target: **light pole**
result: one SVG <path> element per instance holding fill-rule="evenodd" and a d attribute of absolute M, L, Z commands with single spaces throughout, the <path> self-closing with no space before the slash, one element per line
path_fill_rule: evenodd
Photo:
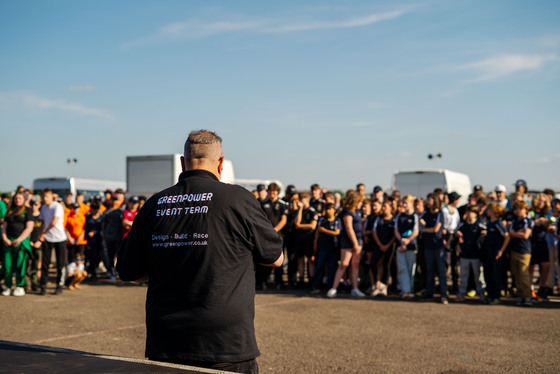
<path fill-rule="evenodd" d="M 68 158 L 67 161 L 67 163 L 71 165 L 71 171 L 72 177 L 75 177 L 75 167 L 74 165 L 78 163 L 78 160 L 75 158 Z"/>

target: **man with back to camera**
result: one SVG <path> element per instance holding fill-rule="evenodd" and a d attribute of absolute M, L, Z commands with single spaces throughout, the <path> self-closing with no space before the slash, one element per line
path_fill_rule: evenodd
<path fill-rule="evenodd" d="M 177 184 L 151 197 L 139 212 L 119 252 L 117 267 L 121 279 L 127 281 L 149 279 L 146 307 L 146 322 L 147 328 L 146 355 L 149 359 L 243 373 L 259 373 L 256 358 L 260 353 L 257 347 L 254 330 L 255 263 L 277 267 L 283 264 L 282 241 L 253 195 L 242 187 L 219 182 L 224 161 L 221 138 L 212 132 L 201 130 L 189 133 L 182 159 L 183 171 Z"/>

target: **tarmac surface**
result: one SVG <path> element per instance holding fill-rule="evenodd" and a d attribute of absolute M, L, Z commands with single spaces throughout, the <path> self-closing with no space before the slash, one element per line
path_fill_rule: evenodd
<path fill-rule="evenodd" d="M 517 307 L 513 299 L 507 299 L 499 306 L 482 305 L 475 299 L 444 305 L 431 301 L 401 301 L 397 297 L 356 299 L 342 293 L 335 299 L 311 297 L 302 291 L 262 291 L 257 294 L 255 327 L 261 355 L 258 360 L 261 373 L 547 373 L 560 373 L 560 297 L 552 297 L 550 302 L 537 304 L 532 307 Z M 97 284 L 84 284 L 82 290 L 66 291 L 61 295 L 52 295 L 53 288 L 45 297 L 30 293 L 23 297 L 0 297 L 0 340 L 69 349 L 107 355 L 143 358 L 145 337 L 144 310 L 146 287 L 132 284 L 101 282 Z"/>

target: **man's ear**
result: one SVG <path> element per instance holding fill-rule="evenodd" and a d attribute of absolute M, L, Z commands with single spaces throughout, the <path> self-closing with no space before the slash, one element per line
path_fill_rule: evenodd
<path fill-rule="evenodd" d="M 220 180 L 221 178 L 222 171 L 223 169 L 223 165 L 225 158 L 222 156 L 219 161 L 219 162 L 217 170 L 219 177 Z"/>
<path fill-rule="evenodd" d="M 183 173 L 186 169 L 185 161 L 184 156 L 182 156 L 180 157 L 182 169 Z"/>

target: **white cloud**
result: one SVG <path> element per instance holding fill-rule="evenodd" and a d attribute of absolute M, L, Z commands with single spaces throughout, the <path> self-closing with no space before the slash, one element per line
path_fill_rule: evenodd
<path fill-rule="evenodd" d="M 152 35 L 133 41 L 123 44 L 125 48 L 180 41 L 205 37 L 228 32 L 248 31 L 256 33 L 280 33 L 315 30 L 320 29 L 332 29 L 351 28 L 367 26 L 379 22 L 395 19 L 409 12 L 402 9 L 388 12 L 372 14 L 365 16 L 336 21 L 312 21 L 297 23 L 281 20 L 250 19 L 215 21 L 201 21 L 197 19 L 191 19 L 184 22 L 177 22 L 168 24 L 161 27 Z"/>
<path fill-rule="evenodd" d="M 71 87 L 67 87 L 66 90 L 71 91 L 94 91 L 96 88 L 93 86 L 69 86 Z"/>
<path fill-rule="evenodd" d="M 263 25 L 263 21 L 231 21 L 213 22 L 205 23 L 195 19 L 184 22 L 173 23 L 163 26 L 152 35 L 132 42 L 125 43 L 123 47 L 133 47 L 156 44 L 174 42 L 205 37 L 226 32 L 240 31 L 258 28 Z"/>
<path fill-rule="evenodd" d="M 35 109 L 51 109 L 88 116 L 109 120 L 113 120 L 114 118 L 111 114 L 104 110 L 96 108 L 89 107 L 80 103 L 68 102 L 62 99 L 54 100 L 43 98 L 31 93 L 0 93 L 0 104 L 2 109 L 24 108 Z"/>
<path fill-rule="evenodd" d="M 270 29 L 266 31 L 273 32 L 285 32 L 304 31 L 320 29 L 354 28 L 370 25 L 378 22 L 395 19 L 405 14 L 405 11 L 394 11 L 382 13 L 372 14 L 364 17 L 354 18 L 347 20 L 326 22 L 318 21 L 314 21 L 302 23 L 290 24 Z"/>
<path fill-rule="evenodd" d="M 512 74 L 523 71 L 537 70 L 546 64 L 550 62 L 560 61 L 560 58 L 554 54 L 549 54 L 545 55 L 506 55 L 498 56 L 475 62 L 463 65 L 458 67 L 459 70 L 473 71 L 476 75 L 475 81 L 486 81 L 500 78 Z"/>
<path fill-rule="evenodd" d="M 560 153 L 557 153 L 551 156 L 541 157 L 533 160 L 528 164 L 549 164 L 553 163 L 555 164 L 559 162 L 560 160 Z"/>

